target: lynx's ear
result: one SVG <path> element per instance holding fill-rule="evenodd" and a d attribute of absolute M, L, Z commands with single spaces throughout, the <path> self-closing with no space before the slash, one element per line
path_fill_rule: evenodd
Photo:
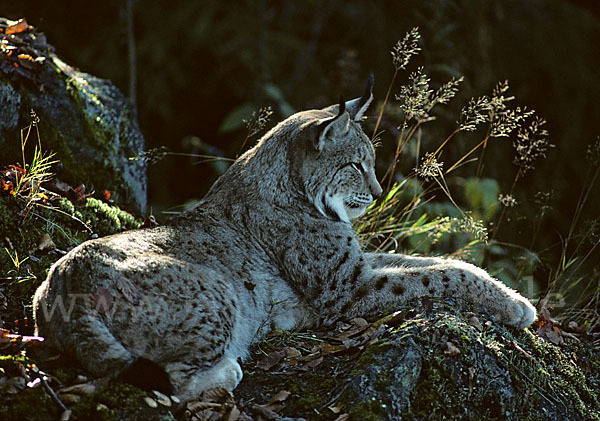
<path fill-rule="evenodd" d="M 374 83 L 374 78 L 373 73 L 370 73 L 365 90 L 362 96 L 358 98 L 345 102 L 345 108 L 348 112 L 350 117 L 353 121 L 360 121 L 362 117 L 368 108 L 373 99 L 372 91 Z M 333 105 L 322 109 L 326 111 L 333 113 L 338 113 L 339 105 Z"/>
<path fill-rule="evenodd" d="M 373 73 L 370 73 L 365 90 L 362 96 L 353 100 L 345 102 L 345 106 L 349 113 L 351 117 L 354 121 L 360 121 L 360 120 L 366 111 L 373 100 L 373 96 L 372 92 L 374 84 L 374 77 Z"/>
<path fill-rule="evenodd" d="M 345 107 L 345 103 L 340 96 L 340 104 L 337 106 L 339 110 L 338 114 L 334 117 L 321 120 L 318 124 L 318 135 L 313 140 L 313 147 L 318 151 L 322 150 L 328 138 L 333 139 L 345 136 L 349 129 L 350 116 Z"/>

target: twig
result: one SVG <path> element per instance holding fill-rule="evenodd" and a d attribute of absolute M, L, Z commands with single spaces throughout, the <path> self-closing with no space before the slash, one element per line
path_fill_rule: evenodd
<path fill-rule="evenodd" d="M 50 386 L 47 382 L 43 373 L 34 365 L 31 369 L 36 376 L 41 381 L 42 385 L 46 391 L 50 396 L 59 406 L 63 411 L 71 411 L 60 399 L 54 390 Z"/>

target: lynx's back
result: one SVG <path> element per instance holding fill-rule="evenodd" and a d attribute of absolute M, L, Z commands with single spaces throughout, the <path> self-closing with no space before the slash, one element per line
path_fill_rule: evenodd
<path fill-rule="evenodd" d="M 182 400 L 192 399 L 208 388 L 223 387 L 233 391 L 243 374 L 237 359 L 247 357 L 249 346 L 274 327 L 285 329 L 348 317 L 373 315 L 418 296 L 458 296 L 486 306 L 503 322 L 524 328 L 533 321 L 535 310 L 523 297 L 494 280 L 483 270 L 459 261 L 362 252 L 350 221 L 364 212 L 382 192 L 375 174 L 375 154 L 372 144 L 360 127 L 361 118 L 372 99 L 372 77 L 363 97 L 323 109 L 296 113 L 276 126 L 238 160 L 215 183 L 200 203 L 165 226 L 128 232 L 82 243 L 54 265 L 33 299 L 37 331 L 61 351 L 74 355 L 89 371 L 98 376 L 109 375 L 151 389 L 177 394 Z"/>

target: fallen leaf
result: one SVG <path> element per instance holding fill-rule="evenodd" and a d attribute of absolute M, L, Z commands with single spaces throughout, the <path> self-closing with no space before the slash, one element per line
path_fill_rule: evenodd
<path fill-rule="evenodd" d="M 95 393 L 98 389 L 97 385 L 93 383 L 84 383 L 82 384 L 78 384 L 66 387 L 59 390 L 59 394 L 78 394 L 78 395 Z"/>
<path fill-rule="evenodd" d="M 39 242 L 37 248 L 37 250 L 41 252 L 45 252 L 50 251 L 56 249 L 56 245 L 53 241 L 51 237 L 48 233 L 44 233 Z"/>
<path fill-rule="evenodd" d="M 9 23 L 5 30 L 5 34 L 8 35 L 20 33 L 26 31 L 29 27 L 29 26 L 26 19 L 24 18 L 21 19 L 17 21 L 13 21 Z"/>
<path fill-rule="evenodd" d="M 154 216 L 155 215 L 149 215 L 149 216 L 145 218 L 141 226 L 141 228 L 147 228 L 154 227 L 159 225 Z"/>
<path fill-rule="evenodd" d="M 338 414 L 340 413 L 342 408 L 342 404 L 339 402 L 338 402 L 334 405 L 328 406 L 328 409 L 332 411 L 334 414 Z"/>
<path fill-rule="evenodd" d="M 390 327 L 393 328 L 397 327 L 405 321 L 407 316 L 407 312 L 405 311 L 400 311 L 395 313 L 390 317 L 390 318 L 384 321 L 384 325 L 385 324 Z"/>
<path fill-rule="evenodd" d="M 338 416 L 334 421 L 346 421 L 350 419 L 350 418 L 349 414 L 342 414 Z"/>
<path fill-rule="evenodd" d="M 295 359 L 295 358 L 299 358 L 303 355 L 301 353 L 298 349 L 291 347 L 284 347 L 281 351 L 283 352 L 286 358 Z"/>
<path fill-rule="evenodd" d="M 124 277 L 120 277 L 117 282 L 117 288 L 125 297 L 128 301 L 134 305 L 138 305 L 140 301 L 140 297 L 139 293 L 134 285 L 130 279 Z"/>
<path fill-rule="evenodd" d="M 169 407 L 172 405 L 171 400 L 168 396 L 165 395 L 160 392 L 155 390 L 153 392 L 156 397 L 157 402 L 162 405 L 165 406 Z"/>
<path fill-rule="evenodd" d="M 476 328 L 477 330 L 481 331 L 483 330 L 483 326 L 479 320 L 476 316 L 473 316 L 469 318 L 468 323 L 472 326 Z"/>
<path fill-rule="evenodd" d="M 80 374 L 78 375 L 77 375 L 73 382 L 74 384 L 78 384 L 85 383 L 88 381 L 88 377 L 84 375 Z"/>
<path fill-rule="evenodd" d="M 31 55 L 27 54 L 18 54 L 17 56 L 18 62 L 21 66 L 29 70 L 36 70 L 40 63 L 35 60 Z"/>
<path fill-rule="evenodd" d="M 369 323 L 363 318 L 358 317 L 350 320 L 350 322 L 356 325 L 356 326 L 363 327 L 369 326 Z"/>
<path fill-rule="evenodd" d="M 80 205 L 85 204 L 86 199 L 92 196 L 92 194 L 85 194 L 85 186 L 86 185 L 82 184 L 74 188 L 70 187 L 66 193 L 66 197 L 75 204 Z"/>
<path fill-rule="evenodd" d="M 60 398 L 62 402 L 68 405 L 76 404 L 76 403 L 80 402 L 81 398 L 81 396 L 76 394 L 62 394 L 61 393 Z"/>
<path fill-rule="evenodd" d="M 320 357 L 315 359 L 311 361 L 300 367 L 298 368 L 304 371 L 308 371 L 315 368 L 323 362 L 324 358 L 323 356 Z"/>
<path fill-rule="evenodd" d="M 3 386 L 2 391 L 9 394 L 17 394 L 21 392 L 26 386 L 26 382 L 24 378 L 20 377 L 14 377 L 7 379 Z"/>
<path fill-rule="evenodd" d="M 278 404 L 283 402 L 291 395 L 290 391 L 282 390 L 279 392 L 271 398 L 267 404 L 268 407 L 275 405 L 273 404 Z"/>
<path fill-rule="evenodd" d="M 452 342 L 451 341 L 447 341 L 445 344 L 445 348 L 444 353 L 451 356 L 455 356 L 460 354 L 460 349 Z"/>
<path fill-rule="evenodd" d="M 277 351 L 273 351 L 266 356 L 257 363 L 257 367 L 267 371 L 279 363 L 283 356 L 281 352 Z"/>
<path fill-rule="evenodd" d="M 209 409 L 213 409 L 218 410 L 223 405 L 219 403 L 210 402 L 206 402 L 202 401 L 203 402 L 194 401 L 196 402 L 191 402 L 187 404 L 187 409 L 193 413 L 197 413 L 204 410 Z"/>
<path fill-rule="evenodd" d="M 246 281 L 244 281 L 244 285 L 249 291 L 253 291 L 256 285 L 250 282 Z"/>
<path fill-rule="evenodd" d="M 266 407 L 259 405 L 251 405 L 250 408 L 251 412 L 267 420 L 276 420 L 280 418 L 282 418 L 276 412 Z"/>
<path fill-rule="evenodd" d="M 322 353 L 328 354 L 332 353 L 332 354 L 341 352 L 345 352 L 349 349 L 346 346 L 342 345 L 335 345 L 325 344 L 320 347 Z"/>
<path fill-rule="evenodd" d="M 227 390 L 221 387 L 217 387 L 215 388 L 207 389 L 200 395 L 201 401 L 209 402 L 226 403 L 234 403 L 233 397 L 231 393 Z"/>
<path fill-rule="evenodd" d="M 144 402 L 150 407 L 152 408 L 156 408 L 158 407 L 158 403 L 153 399 L 147 396 L 143 398 Z"/>
<path fill-rule="evenodd" d="M 68 409 L 64 411 L 63 411 L 60 416 L 59 421 L 69 421 L 72 414 L 72 410 Z"/>
<path fill-rule="evenodd" d="M 556 345 L 561 345 L 564 341 L 561 332 L 557 327 L 553 326 L 553 323 L 547 322 L 537 329 L 536 333 L 541 337 L 547 341 L 552 343 Z"/>

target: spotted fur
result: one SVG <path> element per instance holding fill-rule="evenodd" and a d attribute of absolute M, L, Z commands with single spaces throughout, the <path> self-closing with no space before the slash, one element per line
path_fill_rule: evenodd
<path fill-rule="evenodd" d="M 247 357 L 249 346 L 273 328 L 289 329 L 301 325 L 330 322 L 342 317 L 371 316 L 416 297 L 453 295 L 486 306 L 501 322 L 522 328 L 532 323 L 536 311 L 526 299 L 489 276 L 483 269 L 455 260 L 362 252 L 349 220 L 360 215 L 383 192 L 374 173 L 375 155 L 373 146 L 360 127 L 361 117 L 372 98 L 370 85 L 362 98 L 324 109 L 300 112 L 283 121 L 264 136 L 256 146 L 241 156 L 213 186 L 198 206 L 178 217 L 169 225 L 128 232 L 85 242 L 57 261 L 33 299 L 37 331 L 59 350 L 72 355 L 94 375 L 131 377 L 143 367 L 162 367 L 180 399 L 191 400 L 204 390 L 218 385 L 233 390 L 243 375 L 237 360 Z"/>

